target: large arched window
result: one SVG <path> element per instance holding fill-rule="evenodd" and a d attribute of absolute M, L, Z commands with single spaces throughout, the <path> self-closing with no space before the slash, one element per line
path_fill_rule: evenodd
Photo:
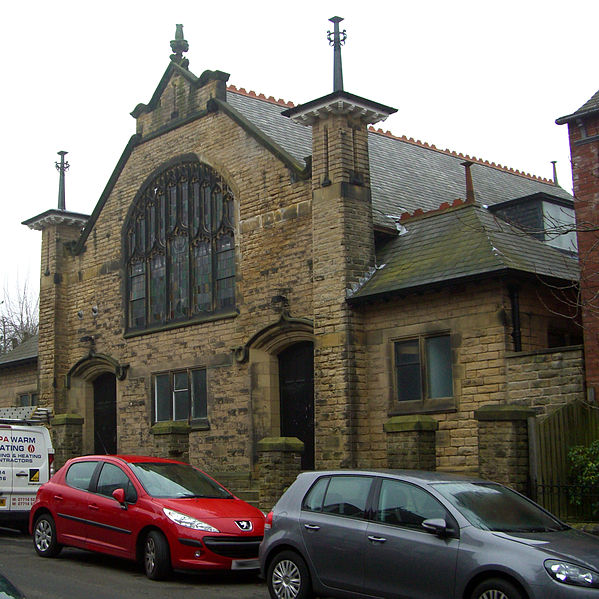
<path fill-rule="evenodd" d="M 125 225 L 125 247 L 128 278 L 127 291 L 127 316 L 128 330 L 142 330 L 170 323 L 182 322 L 221 312 L 232 311 L 235 303 L 235 268 L 233 195 L 223 179 L 208 166 L 196 161 L 186 161 L 167 168 L 151 179 L 140 192 Z"/>

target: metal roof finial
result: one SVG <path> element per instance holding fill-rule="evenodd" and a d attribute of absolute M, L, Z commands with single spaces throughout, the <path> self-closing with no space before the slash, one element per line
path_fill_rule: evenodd
<path fill-rule="evenodd" d="M 330 45 L 334 46 L 334 92 L 339 91 L 343 91 L 343 77 L 342 70 L 341 47 L 344 44 L 347 37 L 346 30 L 340 32 L 339 27 L 339 23 L 344 19 L 340 17 L 333 17 L 328 20 L 334 23 L 334 32 L 328 31 L 327 36 Z"/>
<path fill-rule="evenodd" d="M 188 42 L 184 39 L 183 30 L 183 24 L 176 24 L 176 30 L 175 39 L 170 41 L 170 45 L 173 53 L 170 57 L 172 61 L 184 68 L 187 69 L 189 64 L 189 60 L 183 56 L 183 52 L 187 52 L 189 48 Z"/>
<path fill-rule="evenodd" d="M 65 160 L 65 155 L 69 152 L 65 151 L 58 151 L 57 153 L 62 157 L 60 162 L 55 162 L 56 169 L 59 171 L 59 181 L 58 204 L 58 209 L 64 211 L 66 210 L 65 197 L 65 173 L 68 169 L 70 165 Z"/>

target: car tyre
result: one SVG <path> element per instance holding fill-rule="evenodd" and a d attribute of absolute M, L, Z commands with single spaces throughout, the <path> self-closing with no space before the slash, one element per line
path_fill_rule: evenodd
<path fill-rule="evenodd" d="M 505 580 L 497 578 L 493 578 L 484 581 L 476 586 L 471 595 L 471 599 L 524 599 L 522 593 L 511 583 Z"/>
<path fill-rule="evenodd" d="M 55 523 L 51 515 L 47 514 L 43 514 L 35 520 L 33 531 L 33 541 L 36 552 L 43 557 L 55 557 L 61 551 L 62 547 L 57 541 L 57 537 Z"/>
<path fill-rule="evenodd" d="M 145 538 L 143 556 L 145 573 L 148 578 L 152 580 L 162 580 L 168 577 L 171 571 L 169 544 L 162 533 L 152 529 Z"/>
<path fill-rule="evenodd" d="M 309 599 L 313 597 L 310 576 L 306 563 L 298 554 L 292 551 L 283 551 L 276 556 L 269 565 L 267 577 L 267 581 L 270 595 L 272 599 Z"/>

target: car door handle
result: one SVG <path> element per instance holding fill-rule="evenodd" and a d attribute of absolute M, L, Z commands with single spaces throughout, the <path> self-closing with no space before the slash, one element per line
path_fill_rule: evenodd
<path fill-rule="evenodd" d="M 17 475 L 15 476 L 20 477 L 24 477 L 29 475 L 25 472 L 20 472 L 15 474 Z"/>
<path fill-rule="evenodd" d="M 96 504 L 90 504 L 88 505 L 89 509 L 96 511 L 100 509 L 99 508 Z"/>
<path fill-rule="evenodd" d="M 316 525 L 309 524 L 305 524 L 304 526 L 307 530 L 311 530 L 316 531 L 320 529 L 320 526 Z"/>
<path fill-rule="evenodd" d="M 378 537 L 370 535 L 368 538 L 372 543 L 385 543 L 387 539 L 383 537 Z"/>
<path fill-rule="evenodd" d="M 62 501 L 63 499 L 64 498 L 60 495 L 54 495 L 53 499 L 57 501 Z"/>

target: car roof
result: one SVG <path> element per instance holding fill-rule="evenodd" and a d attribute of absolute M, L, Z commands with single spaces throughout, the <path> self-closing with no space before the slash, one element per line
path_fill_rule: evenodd
<path fill-rule="evenodd" d="M 449 482 L 491 482 L 487 480 L 461 473 L 434 471 L 406 470 L 398 469 L 348 470 L 329 470 L 304 472 L 299 476 L 307 476 L 313 478 L 330 475 L 362 475 L 387 476 L 407 481 L 421 484 Z"/>
<path fill-rule="evenodd" d="M 75 460 L 103 460 L 111 458 L 120 460 L 129 463 L 163 463 L 184 464 L 186 463 L 176 460 L 151 456 L 130 455 L 112 454 L 98 454 L 96 455 L 90 455 L 80 456 Z"/>

